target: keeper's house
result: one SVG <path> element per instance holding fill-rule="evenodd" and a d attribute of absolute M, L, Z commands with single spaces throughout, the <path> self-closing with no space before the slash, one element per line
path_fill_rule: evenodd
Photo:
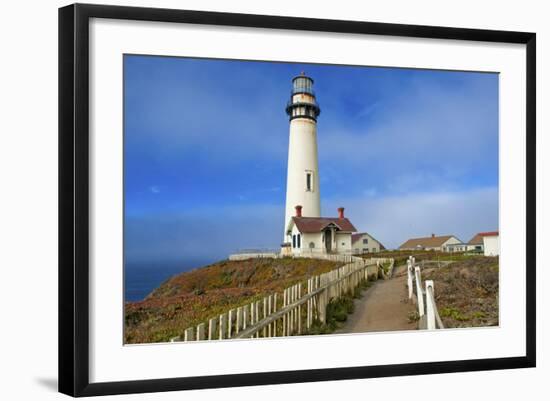
<path fill-rule="evenodd" d="M 357 231 L 353 224 L 344 215 L 344 208 L 338 208 L 339 217 L 302 217 L 302 206 L 295 206 L 296 211 L 295 216 L 291 217 L 286 228 L 287 241 L 283 246 L 282 254 L 291 255 L 295 255 L 312 253 L 323 254 L 352 254 L 352 233 Z"/>
<path fill-rule="evenodd" d="M 381 243 L 369 234 L 365 232 L 361 233 L 356 233 L 351 235 L 352 241 L 352 250 L 353 254 L 357 254 L 376 253 L 386 249 Z"/>
<path fill-rule="evenodd" d="M 453 235 L 437 236 L 433 233 L 430 237 L 414 238 L 408 240 L 399 247 L 399 250 L 429 250 L 449 252 L 457 250 L 457 247 L 465 246 L 457 237 Z"/>

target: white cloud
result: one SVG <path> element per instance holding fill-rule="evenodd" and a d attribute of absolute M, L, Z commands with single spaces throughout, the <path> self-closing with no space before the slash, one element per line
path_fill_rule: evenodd
<path fill-rule="evenodd" d="M 376 106 L 376 118 L 365 124 L 332 125 L 325 128 L 320 120 L 319 131 L 319 154 L 323 172 L 336 169 L 343 174 L 356 174 L 360 170 L 363 177 L 383 182 L 380 191 L 408 192 L 419 186 L 432 189 L 445 186 L 450 190 L 456 189 L 451 183 L 472 177 L 480 172 L 493 172 L 498 168 L 498 105 L 494 90 L 488 90 L 487 85 L 476 83 L 465 84 L 453 90 L 423 83 L 404 88 L 402 93 Z"/>
<path fill-rule="evenodd" d="M 127 257 L 132 260 L 149 260 L 222 259 L 239 249 L 258 248 L 277 248 L 282 240 L 284 209 L 281 205 L 257 204 L 215 208 L 194 209 L 183 213 L 149 216 L 145 218 L 128 218 L 126 225 Z M 368 193 L 358 198 L 323 201 L 323 216 L 335 216 L 338 206 L 346 207 L 346 214 L 359 231 L 367 231 L 389 248 L 395 248 L 411 237 L 428 236 L 433 233 L 440 235 L 452 234 L 467 242 L 476 232 L 498 230 L 498 188 L 485 188 L 458 192 L 439 192 L 410 194 L 401 196 L 377 197 Z"/>
<path fill-rule="evenodd" d="M 343 204 L 346 208 L 346 213 L 358 230 L 368 232 L 378 239 L 388 248 L 395 248 L 409 238 L 427 236 L 433 233 L 437 235 L 455 235 L 463 241 L 468 241 L 476 232 L 498 230 L 498 188 L 491 187 L 457 192 L 439 192 L 410 194 L 406 195 L 374 198 L 367 196 L 343 202 L 337 201 L 326 203 L 324 210 L 332 211 Z M 336 213 L 326 213 L 332 215 Z"/>

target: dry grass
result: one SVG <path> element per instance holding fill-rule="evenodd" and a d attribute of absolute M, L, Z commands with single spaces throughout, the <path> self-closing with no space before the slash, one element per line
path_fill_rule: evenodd
<path fill-rule="evenodd" d="M 422 274 L 423 280 L 434 280 L 435 298 L 439 313 L 445 326 L 450 328 L 465 327 L 497 326 L 499 322 L 499 257 L 489 257 L 477 256 L 455 262 L 438 269 L 425 269 Z"/>
<path fill-rule="evenodd" d="M 305 280 L 311 276 L 329 271 L 343 264 L 324 260 L 282 258 L 284 259 L 253 259 L 242 261 L 224 261 L 177 275 L 169 279 L 150 294 L 144 301 L 125 303 L 125 343 L 141 343 L 164 342 L 175 336 L 181 335 L 184 329 L 205 321 L 232 308 L 248 304 L 253 301 L 276 291 L 280 292 L 292 284 Z"/>

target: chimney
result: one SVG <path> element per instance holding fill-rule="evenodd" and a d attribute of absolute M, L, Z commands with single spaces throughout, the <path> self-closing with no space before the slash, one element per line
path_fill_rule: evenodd
<path fill-rule="evenodd" d="M 302 217 L 302 206 L 300 205 L 296 205 L 295 208 L 296 213 L 296 217 Z"/>
<path fill-rule="evenodd" d="M 337 209 L 339 214 L 339 218 L 342 219 L 345 217 L 344 214 L 344 207 L 340 207 Z"/>
<path fill-rule="evenodd" d="M 432 238 L 435 238 L 435 234 L 433 232 L 431 235 Z"/>

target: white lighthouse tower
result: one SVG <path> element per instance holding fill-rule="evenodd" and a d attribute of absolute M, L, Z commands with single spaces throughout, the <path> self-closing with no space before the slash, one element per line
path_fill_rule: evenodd
<path fill-rule="evenodd" d="M 284 242 L 288 241 L 286 227 L 294 213 L 297 205 L 302 206 L 301 211 L 303 217 L 320 217 L 320 199 L 318 165 L 317 134 L 317 118 L 321 112 L 317 103 L 313 89 L 313 79 L 302 74 L 292 79 L 292 85 L 291 98 L 287 105 L 286 110 L 290 120 L 286 199 L 286 204 L 284 228 Z"/>

